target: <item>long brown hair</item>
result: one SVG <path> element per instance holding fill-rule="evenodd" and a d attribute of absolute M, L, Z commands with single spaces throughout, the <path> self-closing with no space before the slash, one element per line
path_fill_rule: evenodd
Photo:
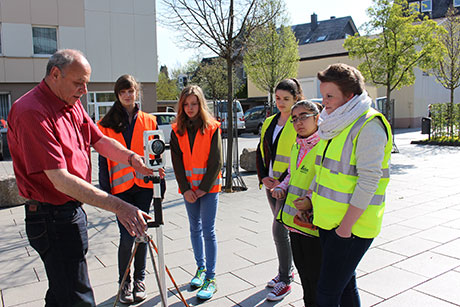
<path fill-rule="evenodd" d="M 199 103 L 199 110 L 197 115 L 201 118 L 202 125 L 199 127 L 202 134 L 204 134 L 204 132 L 213 121 L 213 116 L 211 115 L 207 106 L 206 100 L 202 90 L 199 86 L 195 85 L 189 85 L 182 90 L 179 100 L 176 106 L 177 114 L 175 121 L 177 124 L 177 129 L 178 133 L 182 136 L 185 132 L 186 128 L 186 122 L 189 118 L 184 109 L 184 105 L 186 98 L 192 95 L 196 96 Z"/>
<path fill-rule="evenodd" d="M 119 77 L 116 82 L 114 88 L 114 92 L 116 97 L 116 101 L 107 113 L 100 122 L 100 126 L 113 129 L 117 133 L 125 131 L 129 123 L 125 115 L 126 112 L 119 99 L 119 94 L 122 90 L 127 89 L 134 88 L 136 95 L 136 100 L 138 97 L 140 89 L 140 85 L 133 76 L 126 74 Z"/>

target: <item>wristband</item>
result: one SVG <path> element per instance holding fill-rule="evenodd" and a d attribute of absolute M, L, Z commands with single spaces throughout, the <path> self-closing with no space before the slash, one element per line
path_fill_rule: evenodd
<path fill-rule="evenodd" d="M 132 158 L 134 157 L 135 153 L 132 153 L 128 158 L 128 162 L 131 167 L 133 167 L 132 162 Z"/>

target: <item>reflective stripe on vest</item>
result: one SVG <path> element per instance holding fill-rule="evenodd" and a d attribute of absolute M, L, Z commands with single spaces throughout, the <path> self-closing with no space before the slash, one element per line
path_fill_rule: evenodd
<path fill-rule="evenodd" d="M 111 188 L 111 194 L 118 194 L 127 191 L 135 184 L 140 187 L 147 188 L 152 188 L 153 186 L 152 182 L 144 183 L 144 175 L 137 172 L 130 166 L 107 159 Z M 131 150 L 144 157 L 143 140 L 143 132 L 147 130 L 153 130 L 157 129 L 156 120 L 154 116 L 143 112 L 139 110 L 133 132 L 131 143 Z M 105 135 L 114 139 L 121 143 L 125 148 L 127 147 L 122 133 L 116 133 L 113 129 L 102 127 L 98 122 L 98 126 Z"/>
<path fill-rule="evenodd" d="M 325 229 L 332 229 L 338 226 L 346 213 L 358 179 L 355 156 L 357 139 L 362 128 L 371 120 L 376 117 L 380 117 L 385 127 L 388 138 L 384 151 L 384 158 L 382 162 L 382 174 L 376 191 L 367 208 L 352 228 L 352 233 L 358 237 L 367 238 L 374 238 L 380 231 L 385 203 L 385 191 L 389 181 L 389 162 L 392 146 L 392 137 L 390 125 L 382 115 L 375 110 L 371 109 L 364 113 L 338 135 L 330 140 L 321 140 L 317 145 L 317 155 L 315 160 L 316 178 L 313 188 L 312 200 L 314 209 L 314 224 Z"/>
<path fill-rule="evenodd" d="M 290 151 L 292 146 L 295 142 L 297 134 L 294 129 L 293 125 L 290 121 L 291 117 L 290 116 L 282 130 L 280 134 L 277 146 L 276 151 L 275 159 L 272 166 L 274 179 L 279 179 L 289 166 L 290 156 Z M 265 154 L 263 148 L 263 143 L 266 131 L 275 117 L 277 115 L 272 115 L 265 120 L 262 126 L 261 132 L 261 136 L 259 146 L 262 157 L 262 161 L 264 164 L 265 160 L 264 158 Z M 263 165 L 268 169 L 270 165 Z"/>
<path fill-rule="evenodd" d="M 207 170 L 207 163 L 210 153 L 211 141 L 214 133 L 220 133 L 220 123 L 214 121 L 205 131 L 203 135 L 200 130 L 196 134 L 194 142 L 193 151 L 191 151 L 187 129 L 181 137 L 177 130 L 177 124 L 172 124 L 172 129 L 178 140 L 179 146 L 182 151 L 185 175 L 190 185 L 190 188 L 194 191 L 198 189 Z M 209 193 L 216 193 L 221 191 L 221 181 L 222 175 L 220 171 L 218 176 L 210 190 Z M 181 193 L 180 188 L 178 193 Z"/>
<path fill-rule="evenodd" d="M 289 227 L 293 228 L 303 233 L 315 236 L 319 236 L 318 230 L 314 230 L 297 224 L 293 221 L 298 211 L 293 203 L 297 198 L 306 196 L 310 185 L 315 175 L 315 165 L 314 163 L 316 155 L 316 146 L 311 149 L 305 156 L 297 168 L 296 166 L 299 152 L 299 147 L 296 142 L 292 147 L 290 159 L 291 163 L 290 168 L 290 178 L 285 202 L 279 212 L 277 218 L 277 220 Z"/>

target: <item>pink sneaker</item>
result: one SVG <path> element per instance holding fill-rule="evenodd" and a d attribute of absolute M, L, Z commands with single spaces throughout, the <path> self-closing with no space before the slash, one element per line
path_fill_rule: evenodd
<path fill-rule="evenodd" d="M 277 283 L 273 290 L 267 295 L 266 299 L 269 301 L 277 301 L 281 300 L 287 295 L 291 292 L 291 286 L 286 284 L 285 283 L 281 281 L 282 282 Z"/>

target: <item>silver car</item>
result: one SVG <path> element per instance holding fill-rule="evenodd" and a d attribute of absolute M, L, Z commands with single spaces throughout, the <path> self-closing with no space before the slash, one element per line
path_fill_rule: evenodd
<path fill-rule="evenodd" d="M 177 114 L 174 112 L 157 112 L 153 113 L 149 113 L 156 117 L 157 125 L 158 123 L 158 128 L 163 131 L 165 143 L 169 145 L 170 141 L 170 135 L 172 130 L 172 126 L 171 125 L 174 120 L 175 119 Z"/>

